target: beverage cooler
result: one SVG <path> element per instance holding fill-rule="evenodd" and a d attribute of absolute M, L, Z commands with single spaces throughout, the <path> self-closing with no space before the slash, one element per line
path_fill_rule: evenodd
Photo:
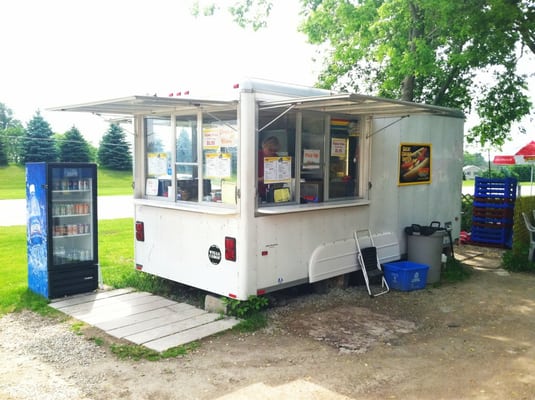
<path fill-rule="evenodd" d="M 86 163 L 26 163 L 27 223 L 28 279 L 29 289 L 47 298 L 55 298 L 95 290 L 98 286 L 98 274 L 97 185 L 96 164 Z"/>

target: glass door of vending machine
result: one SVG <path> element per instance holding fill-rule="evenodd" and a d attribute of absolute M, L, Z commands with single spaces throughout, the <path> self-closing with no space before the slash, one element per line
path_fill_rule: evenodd
<path fill-rule="evenodd" d="M 95 211 L 93 189 L 93 174 L 90 167 L 51 167 L 52 185 L 50 204 L 52 219 L 52 266 L 56 266 L 84 262 L 95 263 L 96 255 L 94 216 Z"/>
<path fill-rule="evenodd" d="M 94 229 L 92 216 L 93 212 L 92 178 L 83 173 L 80 169 L 67 168 L 61 169 L 55 168 L 52 173 L 51 212 L 52 218 L 53 266 L 86 261 L 92 261 L 94 257 L 93 234 Z"/>
<path fill-rule="evenodd" d="M 50 275 L 49 284 L 51 292 L 60 295 L 79 293 L 96 289 L 98 285 L 98 274 L 97 227 L 96 166 L 92 164 L 68 164 L 49 164 L 48 179 L 50 225 L 49 270 Z"/>

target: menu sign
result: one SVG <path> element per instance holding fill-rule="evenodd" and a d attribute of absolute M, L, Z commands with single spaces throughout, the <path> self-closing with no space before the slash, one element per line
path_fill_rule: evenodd
<path fill-rule="evenodd" d="M 345 138 L 332 138 L 331 141 L 331 156 L 344 157 L 346 154 L 346 150 L 347 142 Z"/>
<path fill-rule="evenodd" d="M 399 172 L 399 185 L 422 184 L 431 182 L 431 145 L 428 144 L 400 143 Z"/>
<path fill-rule="evenodd" d="M 264 157 L 264 183 L 267 184 L 274 183 L 291 182 L 291 162 L 292 158 L 288 156 L 281 157 Z"/>
<path fill-rule="evenodd" d="M 320 167 L 320 159 L 321 151 L 317 149 L 304 149 L 303 152 L 303 160 L 302 165 L 303 165 L 302 169 L 319 169 Z"/>
<path fill-rule="evenodd" d="M 227 153 L 208 153 L 205 155 L 206 161 L 206 167 L 205 176 L 211 178 L 227 178 L 231 176 L 231 154 Z"/>
<path fill-rule="evenodd" d="M 166 175 L 168 171 L 168 159 L 166 153 L 148 153 L 147 157 L 148 163 L 148 175 L 153 177 Z"/>

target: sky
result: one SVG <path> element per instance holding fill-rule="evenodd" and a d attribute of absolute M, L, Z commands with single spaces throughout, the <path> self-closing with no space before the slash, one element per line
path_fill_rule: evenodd
<path fill-rule="evenodd" d="M 13 111 L 15 118 L 26 124 L 38 109 L 55 132 L 63 133 L 75 125 L 87 139 L 96 145 L 110 124 L 101 118 L 85 113 L 58 112 L 46 111 L 51 107 L 75 104 L 135 95 L 153 95 L 166 96 L 172 92 L 190 90 L 191 94 L 207 91 L 213 84 L 230 86 L 247 76 L 309 86 L 315 83 L 321 66 L 313 61 L 316 49 L 307 43 L 306 36 L 296 31 L 300 21 L 298 0 L 276 0 L 267 28 L 256 32 L 238 27 L 223 9 L 216 17 L 193 17 L 191 13 L 192 0 L 1 0 L 0 5 L 0 35 L 3 55 L 0 64 L 0 101 Z M 500 150 L 493 149 L 493 153 L 512 154 L 527 141 L 535 139 L 535 132 L 531 131 L 528 135 L 515 135 L 515 141 L 509 142 Z M 533 71 L 533 60 L 522 67 L 528 73 Z M 535 79 L 531 79 L 532 100 L 535 104 Z M 472 118 L 467 118 L 467 128 L 475 122 Z M 523 124 L 528 128 L 534 125 L 526 119 Z M 228 4 L 232 2 L 218 0 L 216 4 Z M 479 152 L 480 148 L 467 148 L 472 152 Z"/>
<path fill-rule="evenodd" d="M 194 18 L 190 12 L 193 1 L 187 0 L 45 0 L 2 0 L 0 4 L 2 49 L 4 55 L 0 64 L 0 101 L 13 111 L 15 118 L 26 124 L 38 109 L 55 132 L 63 133 L 75 125 L 87 139 L 100 138 L 109 125 L 94 115 L 80 113 L 48 112 L 46 108 L 137 95 L 153 95 L 166 96 L 173 91 L 207 91 L 212 84 L 231 86 L 245 77 L 254 77 L 310 86 L 314 84 L 317 76 L 312 60 L 314 49 L 296 29 L 298 20 L 298 0 L 277 0 L 267 29 L 257 32 L 242 29 L 233 22 L 224 10 L 214 17 Z"/>

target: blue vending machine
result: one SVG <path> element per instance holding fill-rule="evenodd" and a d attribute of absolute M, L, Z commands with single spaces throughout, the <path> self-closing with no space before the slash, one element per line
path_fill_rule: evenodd
<path fill-rule="evenodd" d="M 26 163 L 27 230 L 28 286 L 34 292 L 50 299 L 95 290 L 98 286 L 98 240 L 97 217 L 97 185 L 96 164 L 88 163 Z"/>

